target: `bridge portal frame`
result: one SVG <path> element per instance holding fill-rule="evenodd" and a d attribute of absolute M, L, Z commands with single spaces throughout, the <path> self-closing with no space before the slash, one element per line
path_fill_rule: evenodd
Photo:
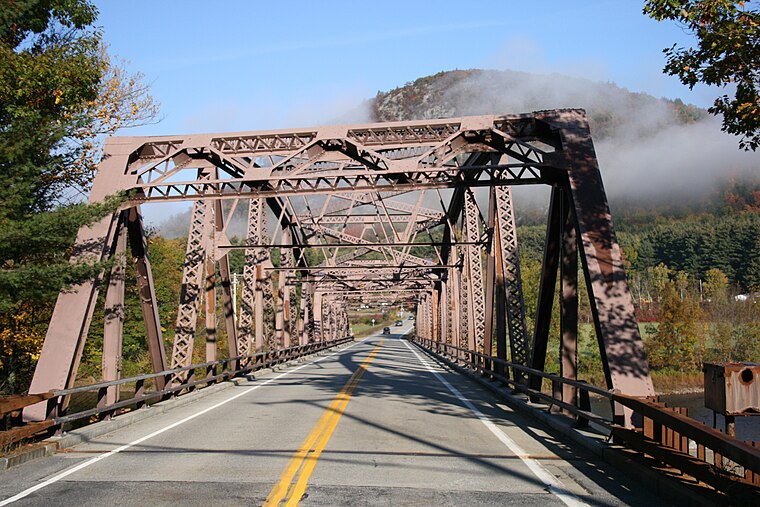
<path fill-rule="evenodd" d="M 512 361 L 544 370 L 557 272 L 560 276 L 562 374 L 572 379 L 577 363 L 577 256 L 581 263 L 608 387 L 630 395 L 654 395 L 652 383 L 586 117 L 583 110 L 551 110 L 518 115 L 486 116 L 227 134 L 110 138 L 89 199 L 95 203 L 120 190 L 130 196 L 120 211 L 78 232 L 73 262 L 109 259 L 124 249 L 123 228 L 126 216 L 132 255 L 137 267 L 147 335 L 155 372 L 167 367 L 146 245 L 139 216 L 141 202 L 193 201 L 199 212 L 189 238 L 184 287 L 171 364 L 178 367 L 191 359 L 202 274 L 206 273 L 207 314 L 214 312 L 216 263 L 220 263 L 230 354 L 284 344 L 300 325 L 300 340 L 323 339 L 349 330 L 344 301 L 397 288 L 399 294 L 418 294 L 418 328 L 436 340 L 457 341 L 506 360 L 508 341 Z M 101 276 L 60 294 L 29 392 L 72 387 L 101 284 Z M 552 191 L 535 331 L 529 338 L 525 323 L 511 185 L 550 184 Z M 221 201 L 249 200 L 249 219 L 241 330 L 236 330 L 229 294 L 228 248 Z M 419 258 L 411 252 L 418 234 L 442 224 L 442 239 L 434 242 L 436 259 Z M 108 329 L 108 375 L 119 375 L 113 366 L 121 332 L 118 322 Z M 442 211 L 430 210 L 421 196 L 413 203 L 393 198 L 411 193 L 436 192 Z M 109 282 L 107 299 L 111 314 L 118 315 L 118 306 L 123 304 L 123 284 Z M 359 283 L 334 272 L 345 266 L 378 268 Z M 300 310 L 290 312 L 290 289 L 286 289 L 288 276 L 300 280 Z M 326 252 L 320 266 L 309 265 L 304 250 L 321 244 Z M 274 267 L 268 253 L 274 247 L 288 249 L 287 266 Z M 481 187 L 490 187 L 488 213 L 482 213 L 474 193 Z M 44 407 L 36 406 L 24 412 L 27 420 L 45 419 Z M 266 234 L 263 204 L 275 218 L 276 231 Z M 365 238 L 367 226 L 382 223 L 374 242 Z M 372 219 L 361 219 L 357 209 L 374 206 Z M 360 259 L 371 251 L 383 257 L 380 262 Z M 307 200 L 323 198 L 321 210 L 310 208 Z M 349 221 L 366 227 L 358 234 L 349 232 Z M 215 322 L 207 320 L 207 338 L 215 332 Z M 270 272 L 282 269 L 276 289 Z M 354 250 L 339 257 L 339 250 L 347 246 Z M 303 199 L 306 207 L 292 204 L 296 198 Z M 409 266 L 416 268 L 414 277 L 407 276 Z M 442 190 L 451 194 L 445 203 Z"/>

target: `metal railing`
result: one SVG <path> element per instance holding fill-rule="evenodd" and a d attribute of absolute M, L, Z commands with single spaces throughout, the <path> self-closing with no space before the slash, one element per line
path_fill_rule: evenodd
<path fill-rule="evenodd" d="M 651 457 L 660 462 L 700 481 L 742 503 L 760 505 L 760 443 L 741 441 L 688 417 L 688 409 L 668 406 L 656 397 L 635 397 L 523 366 L 447 343 L 411 336 L 411 340 L 436 357 L 451 364 L 478 372 L 485 377 L 501 382 L 515 391 L 528 395 L 530 401 L 542 400 L 576 417 L 583 426 L 590 420 L 609 430 L 609 435 L 617 443 Z M 638 427 L 627 428 L 615 423 L 613 418 L 591 413 L 588 394 L 600 396 L 631 410 Z M 552 383 L 552 393 L 548 394 L 516 380 L 516 372 L 535 378 L 546 379 Z M 572 385 L 578 392 L 579 406 L 560 400 L 558 385 Z"/>
<path fill-rule="evenodd" d="M 0 431 L 0 448 L 43 433 L 47 434 L 65 424 L 93 416 L 103 419 L 116 414 L 122 409 L 141 408 L 152 402 L 163 400 L 223 381 L 289 361 L 352 341 L 354 337 L 343 337 L 335 340 L 311 343 L 303 345 L 222 359 L 154 373 L 141 375 L 48 392 L 0 397 L 0 419 L 6 429 Z M 21 412 L 23 408 L 42 402 L 47 402 L 47 419 L 39 422 L 22 423 Z M 69 397 L 94 392 L 98 400 L 93 406 L 67 414 Z M 108 392 L 128 384 L 134 384 L 134 396 L 111 403 L 106 402 Z M 196 370 L 205 371 L 205 376 L 196 379 Z M 160 389 L 150 388 L 160 383 L 166 387 Z M 185 379 L 181 382 L 171 381 L 179 376 Z M 164 381 L 157 383 L 158 378 Z"/>

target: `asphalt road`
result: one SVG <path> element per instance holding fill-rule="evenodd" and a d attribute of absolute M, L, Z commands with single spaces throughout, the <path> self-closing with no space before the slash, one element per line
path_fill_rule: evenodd
<path fill-rule="evenodd" d="M 74 447 L 67 451 L 13 468 L 0 475 L 0 505 L 117 505 L 140 506 L 169 505 L 301 505 L 305 506 L 404 505 L 659 505 L 663 502 L 610 468 L 559 442 L 534 421 L 513 412 L 473 382 L 440 366 L 400 336 L 412 323 L 392 328 L 393 336 L 372 336 L 331 354 L 267 374 Z"/>

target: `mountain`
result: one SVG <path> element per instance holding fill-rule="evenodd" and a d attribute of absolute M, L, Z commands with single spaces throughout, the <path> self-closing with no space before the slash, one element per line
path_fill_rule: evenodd
<path fill-rule="evenodd" d="M 748 180 L 752 181 L 749 193 L 760 188 L 757 177 L 760 171 L 757 154 L 738 151 L 736 139 L 720 131 L 720 121 L 700 108 L 676 99 L 657 98 L 648 94 L 631 92 L 615 84 L 555 74 L 536 74 L 507 70 L 503 71 L 474 69 L 447 71 L 424 77 L 389 91 L 382 91 L 356 109 L 330 123 L 374 122 L 462 116 L 468 115 L 521 113 L 544 109 L 580 107 L 586 109 L 609 201 L 616 218 L 629 218 L 634 221 L 643 213 L 652 216 L 681 216 L 701 212 L 715 212 L 726 207 L 726 190 Z M 521 187 L 514 192 L 521 224 L 542 223 L 548 200 L 545 188 Z M 159 225 L 160 232 L 168 237 L 185 235 L 190 214 L 187 210 Z M 245 227 L 236 223 L 233 234 L 241 234 Z"/>
<path fill-rule="evenodd" d="M 760 173 L 757 154 L 738 151 L 736 139 L 720 131 L 720 121 L 703 109 L 676 99 L 657 98 L 645 93 L 634 93 L 614 84 L 555 74 L 536 74 L 507 70 L 503 71 L 474 69 L 447 71 L 424 77 L 387 92 L 380 92 L 367 103 L 371 121 L 387 121 L 451 117 L 471 115 L 521 113 L 554 108 L 586 108 L 610 204 L 616 213 L 646 209 L 671 214 L 691 213 L 721 205 L 721 191 L 729 181 L 740 181 Z M 544 201 L 529 196 L 522 204 L 529 209 L 532 201 Z"/>
<path fill-rule="evenodd" d="M 448 71 L 417 79 L 413 82 L 387 92 L 379 92 L 371 103 L 373 121 L 396 121 L 439 118 L 473 115 L 515 113 L 546 109 L 582 107 L 587 110 L 593 134 L 600 139 L 617 135 L 634 121 L 639 124 L 641 135 L 652 134 L 670 125 L 683 125 L 695 123 L 709 116 L 706 110 L 684 103 L 680 100 L 658 99 L 645 93 L 633 93 L 612 83 L 605 83 L 555 74 L 541 75 L 514 71 L 474 70 Z M 641 116 L 646 114 L 647 120 L 643 121 Z"/>

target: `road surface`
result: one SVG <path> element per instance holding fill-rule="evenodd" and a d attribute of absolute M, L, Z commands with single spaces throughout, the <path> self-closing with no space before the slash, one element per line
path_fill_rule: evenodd
<path fill-rule="evenodd" d="M 117 505 L 140 506 L 231 505 L 375 506 L 426 505 L 659 505 L 663 502 L 616 472 L 556 440 L 534 420 L 514 412 L 474 382 L 444 368 L 401 336 L 413 323 L 405 322 L 403 327 L 391 327 L 392 335 L 377 335 L 226 389 L 46 458 L 15 467 L 0 475 L 0 505 Z"/>

